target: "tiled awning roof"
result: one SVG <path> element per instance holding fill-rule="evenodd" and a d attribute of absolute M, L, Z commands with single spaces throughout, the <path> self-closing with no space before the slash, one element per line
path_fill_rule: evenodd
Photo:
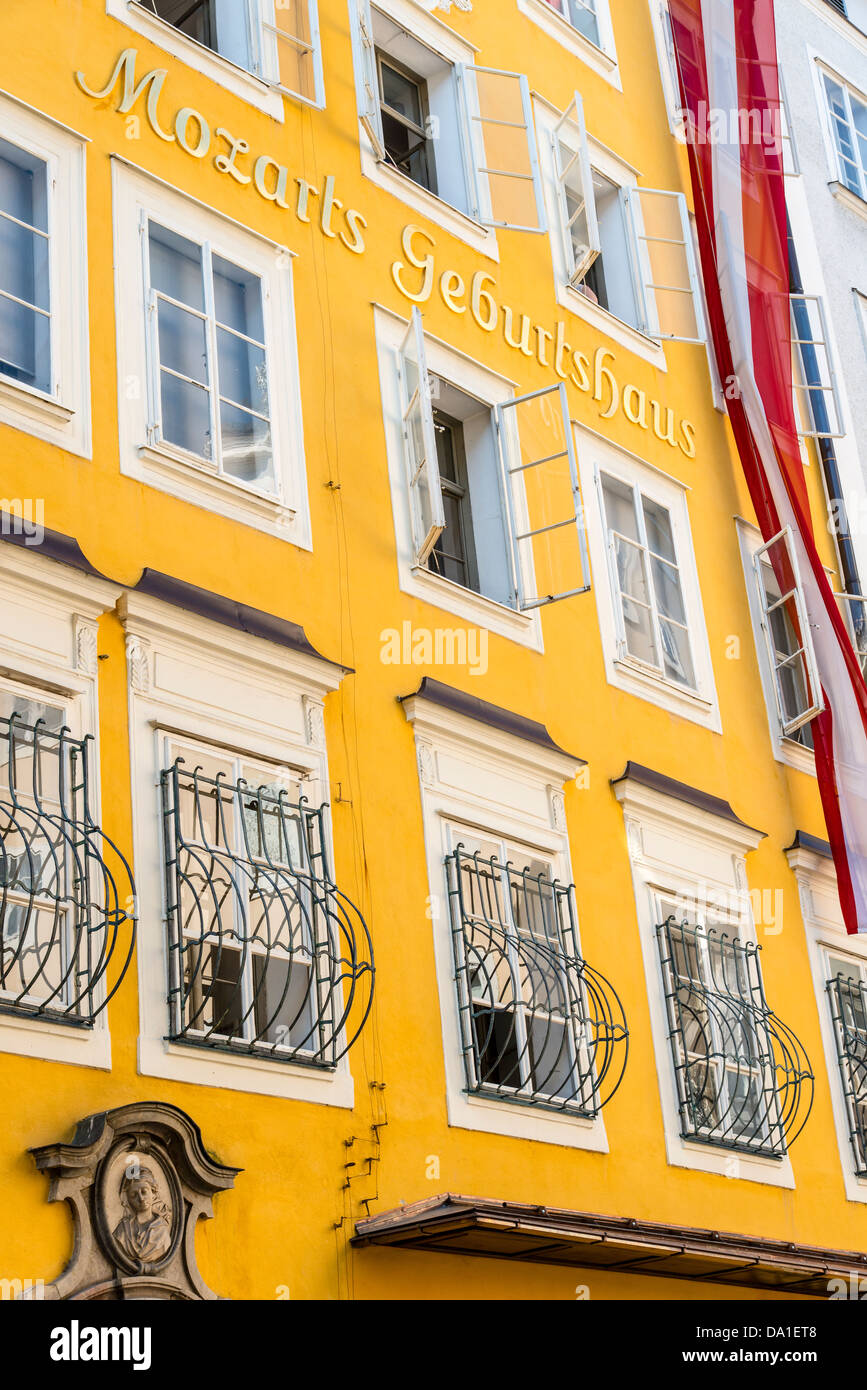
<path fill-rule="evenodd" d="M 540 1206 L 447 1194 L 358 1221 L 353 1244 L 357 1247 L 373 1245 L 480 1256 L 535 1263 L 587 1267 L 809 1295 L 827 1298 L 829 1279 L 867 1276 L 867 1254 L 691 1227 Z"/>

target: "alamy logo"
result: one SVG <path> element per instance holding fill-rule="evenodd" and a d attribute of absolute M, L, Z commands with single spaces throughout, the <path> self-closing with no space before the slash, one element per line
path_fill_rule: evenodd
<path fill-rule="evenodd" d="M 22 535 L 27 546 L 41 545 L 44 539 L 44 499 L 0 498 L 0 535 L 6 537 L 10 535 Z"/>
<path fill-rule="evenodd" d="M 151 1365 L 151 1329 L 147 1327 L 80 1327 L 78 1320 L 73 1320 L 69 1327 L 57 1327 L 52 1330 L 50 1356 L 52 1360 L 60 1362 L 84 1361 L 131 1362 L 134 1370 L 148 1370 Z"/>

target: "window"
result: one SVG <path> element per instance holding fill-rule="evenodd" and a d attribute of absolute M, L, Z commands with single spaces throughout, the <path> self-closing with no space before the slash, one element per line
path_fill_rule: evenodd
<path fill-rule="evenodd" d="M 83 457 L 91 456 L 84 142 L 62 126 L 0 94 L 0 323 L 0 420 Z"/>
<path fill-rule="evenodd" d="M 354 43 L 359 117 L 367 137 L 362 149 L 363 167 L 368 149 L 374 159 L 364 170 L 380 180 L 392 171 L 487 228 L 505 228 L 539 232 L 546 230 L 528 81 L 525 75 L 477 66 L 466 60 L 472 54 L 438 23 L 398 0 L 381 8 L 371 8 L 369 0 L 350 0 Z M 410 189 L 391 183 L 390 190 L 411 199 Z M 428 201 L 426 212 L 437 208 Z"/>
<path fill-rule="evenodd" d="M 196 244 L 151 220 L 147 236 L 149 277 L 148 316 L 153 372 L 158 383 L 153 404 L 152 442 L 160 440 L 185 451 L 220 474 L 273 493 L 275 481 L 270 421 L 268 371 L 264 333 L 261 278 L 215 254 L 210 244 Z"/>
<path fill-rule="evenodd" d="M 832 139 L 837 161 L 839 178 L 848 190 L 862 198 L 867 199 L 867 101 L 851 87 L 826 72 L 822 72 L 821 76 L 830 124 Z"/>
<path fill-rule="evenodd" d="M 845 1100 L 856 1175 L 862 1178 L 867 1177 L 867 970 L 863 962 L 829 953 L 827 959 L 830 975 L 826 986 L 836 1042 L 840 1075 Z"/>
<path fill-rule="evenodd" d="M 54 370 L 51 345 L 50 242 L 48 211 L 49 178 L 47 162 L 0 138 L 0 373 L 50 394 L 53 388 Z"/>
<path fill-rule="evenodd" d="M 834 594 L 837 599 L 862 671 L 867 677 L 867 600 L 864 596 L 841 593 Z"/>
<path fill-rule="evenodd" d="M 549 129 L 549 161 L 557 210 L 554 261 L 563 265 L 566 283 L 622 321 L 652 338 L 696 342 L 705 341 L 704 320 L 692 233 L 685 197 L 677 192 L 640 188 L 631 183 L 625 166 L 620 180 L 612 173 L 613 158 L 589 144 L 580 95 L 576 93 L 564 112 Z"/>
<path fill-rule="evenodd" d="M 185 500 L 309 548 L 310 535 L 290 252 L 119 163 L 115 164 L 116 276 L 121 472 Z"/>
<path fill-rule="evenodd" d="M 805 1052 L 790 1030 L 774 1016 L 765 1000 L 757 946 L 743 942 L 724 928 L 677 920 L 674 902 L 661 899 L 657 935 L 683 1138 L 781 1159 L 805 1123 L 812 1099 L 813 1077 Z"/>
<path fill-rule="evenodd" d="M 505 842 L 468 837 L 453 827 L 454 849 L 447 860 L 448 888 L 452 911 L 456 971 L 468 1090 L 593 1116 L 618 1086 L 625 1066 L 627 1032 L 622 1008 L 610 985 L 578 956 L 573 888 L 554 881 L 551 864 Z"/>
<path fill-rule="evenodd" d="M 124 977 L 133 945 L 134 920 L 126 911 L 135 894 L 128 868 L 112 845 L 109 868 L 101 835 L 89 812 L 89 741 L 72 737 L 66 723 L 67 709 L 56 698 L 40 697 L 22 687 L 15 688 L 4 682 L 0 689 L 0 1009 L 48 1021 L 91 1027 Z M 117 954 L 121 970 L 108 991 L 108 969 Z"/>
<path fill-rule="evenodd" d="M 544 0 L 550 7 L 565 18 L 582 35 L 598 46 L 600 41 L 599 24 L 596 0 Z"/>
<path fill-rule="evenodd" d="M 233 1050 L 316 1066 L 333 1067 L 359 1034 L 367 1015 L 363 1010 L 353 1031 L 346 1036 L 348 1016 L 372 971 L 366 927 L 335 886 L 326 859 L 322 809 L 309 808 L 301 798 L 297 773 L 167 741 L 167 764 L 161 775 L 165 829 L 171 1040 L 204 1047 Z"/>
<path fill-rule="evenodd" d="M 619 598 L 619 642 L 621 655 L 641 663 L 685 687 L 695 687 L 696 681 L 680 572 L 669 510 L 633 485 L 605 472 L 600 474 L 612 580 Z"/>
<path fill-rule="evenodd" d="M 492 410 L 440 377 L 431 379 L 420 311 L 415 310 L 398 355 L 403 449 L 409 493 L 415 564 L 496 600 L 525 611 L 581 593 L 589 587 L 589 569 L 573 433 L 564 386 L 560 385 L 504 402 Z"/>
<path fill-rule="evenodd" d="M 793 352 L 793 376 L 799 432 L 803 436 L 819 438 L 840 438 L 846 433 L 842 423 L 842 414 L 823 301 L 820 297 L 794 293 L 790 296 L 791 308 Z"/>
<path fill-rule="evenodd" d="M 320 108 L 325 105 L 317 0 L 137 0 L 137 6 L 200 45 L 296 99 Z"/>
<path fill-rule="evenodd" d="M 824 708 L 807 612 L 790 528 L 786 527 L 782 532 L 757 550 L 754 560 L 761 606 L 761 622 L 773 679 L 781 728 L 784 736 L 789 737 L 808 723 Z"/>

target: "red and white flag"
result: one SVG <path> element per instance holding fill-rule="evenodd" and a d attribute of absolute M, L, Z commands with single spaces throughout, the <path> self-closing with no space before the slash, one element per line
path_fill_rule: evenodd
<path fill-rule="evenodd" d="M 797 433 L 793 396 L 788 240 L 780 120 L 780 93 L 773 0 L 668 0 L 684 110 L 701 261 L 713 347 L 741 462 L 765 543 L 790 526 L 805 599 L 825 708 L 812 722 L 818 780 L 847 932 L 867 932 L 867 688 L 843 619 L 816 548 Z"/>

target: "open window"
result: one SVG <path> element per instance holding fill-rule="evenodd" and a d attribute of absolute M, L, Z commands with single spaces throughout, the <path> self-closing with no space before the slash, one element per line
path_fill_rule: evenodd
<path fill-rule="evenodd" d="M 835 372 L 832 358 L 822 297 L 794 293 L 790 296 L 791 304 L 794 380 L 799 432 L 802 436 L 818 438 L 841 438 L 845 433 Z"/>
<path fill-rule="evenodd" d="M 629 216 L 633 250 L 636 255 L 642 330 L 652 337 L 694 343 L 705 342 L 705 332 L 691 226 L 685 196 L 674 191 L 629 187 L 624 191 Z"/>
<path fill-rule="evenodd" d="M 505 227 L 538 232 L 546 230 L 528 81 L 524 75 L 455 61 L 367 0 L 352 0 L 356 49 L 356 78 L 359 117 L 376 159 L 488 228 Z"/>
<path fill-rule="evenodd" d="M 318 108 L 324 107 L 325 101 L 317 0 L 135 0 L 137 5 L 199 44 L 258 77 L 290 96 Z"/>
<path fill-rule="evenodd" d="M 556 181 L 569 282 L 574 285 L 584 280 L 601 250 L 601 244 L 582 99 L 576 91 L 572 101 L 557 122 L 552 133 Z"/>
<path fill-rule="evenodd" d="M 587 591 L 591 583 L 573 428 L 563 383 L 490 407 L 443 378 L 428 373 L 421 312 L 416 308 L 398 354 L 401 389 L 402 426 L 415 564 L 486 596 L 526 611 Z"/>
<path fill-rule="evenodd" d="M 761 604 L 762 624 L 773 680 L 782 732 L 785 737 L 791 737 L 824 709 L 821 688 L 802 586 L 790 528 L 786 527 L 775 537 L 756 551 L 754 560 Z"/>

